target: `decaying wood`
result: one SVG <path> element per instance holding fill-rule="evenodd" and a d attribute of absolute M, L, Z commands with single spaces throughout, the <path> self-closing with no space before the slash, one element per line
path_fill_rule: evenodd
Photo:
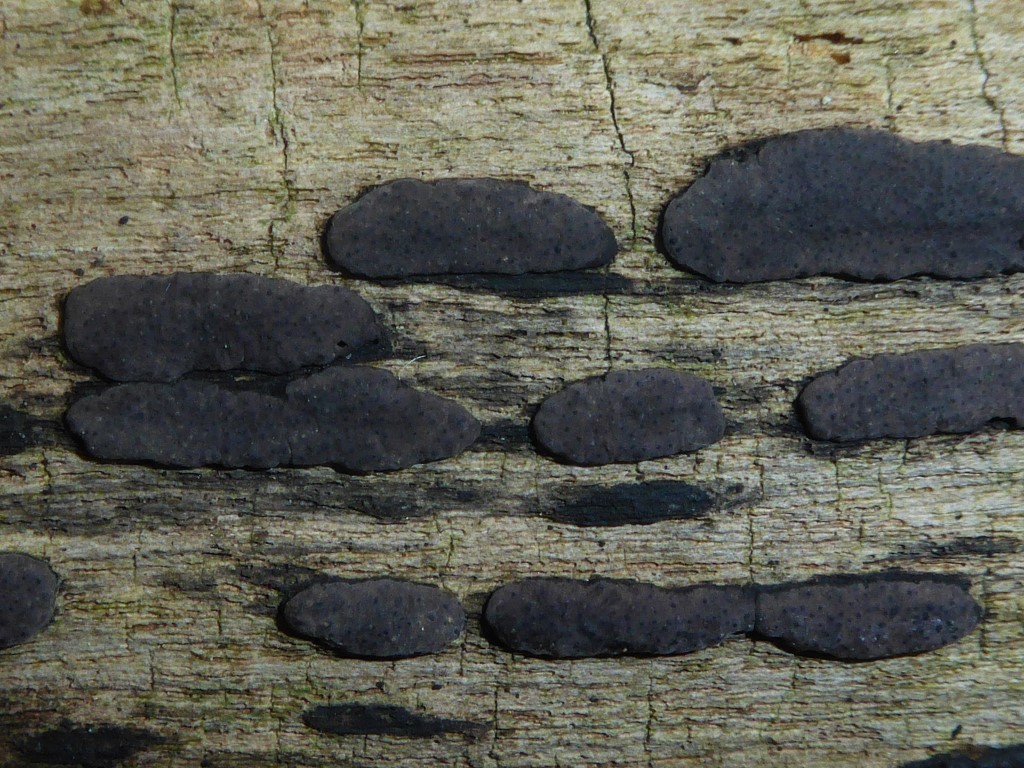
<path fill-rule="evenodd" d="M 673 269 L 655 247 L 653 232 L 663 205 L 713 154 L 732 143 L 785 130 L 838 124 L 889 128 L 911 138 L 979 142 L 1024 153 L 1024 54 L 1019 35 L 1021 0 L 704 2 L 608 0 L 270 2 L 2 0 L 0 15 L 0 397 L 39 418 L 34 448 L 0 459 L 0 548 L 47 557 L 64 580 L 55 623 L 34 642 L 0 653 L 0 765 L 19 765 L 9 741 L 68 721 L 145 727 L 168 739 L 136 760 L 144 765 L 789 766 L 885 766 L 970 744 L 1024 741 L 1023 433 L 1003 430 L 824 450 L 802 438 L 790 406 L 803 381 L 854 356 L 972 342 L 1024 341 L 1023 276 L 954 283 L 921 279 L 880 286 L 821 279 L 735 288 L 708 286 Z M 93 463 L 80 456 L 58 423 L 70 394 L 93 379 L 64 356 L 58 338 L 60 297 L 73 286 L 98 275 L 198 270 L 252 271 L 312 283 L 345 282 L 364 294 L 395 328 L 395 357 L 382 364 L 411 382 L 462 402 L 488 425 L 479 447 L 457 459 L 381 476 L 347 477 L 324 468 L 262 472 L 175 471 Z M 982 628 L 958 645 L 922 656 L 852 666 L 797 658 L 768 645 L 741 640 L 683 658 L 547 662 L 506 656 L 480 637 L 478 615 L 486 591 L 522 575 L 615 575 L 661 583 L 772 581 L 892 566 L 969 575 L 988 614 Z M 607 276 L 379 285 L 343 279 L 325 268 L 317 237 L 327 216 L 369 185 L 400 176 L 516 177 L 594 205 L 614 227 L 623 249 Z M 729 419 L 726 439 L 696 455 L 595 469 L 569 468 L 536 456 L 525 434 L 531 407 L 568 380 L 633 365 L 670 365 L 712 380 Z M 277 631 L 278 588 L 301 580 L 309 569 L 347 576 L 390 575 L 443 584 L 474 614 L 462 643 L 437 656 L 387 663 L 341 660 Z M 619 528 L 577 528 L 536 516 L 578 486 L 670 477 L 728 492 L 729 503 L 701 519 Z M 314 705 L 351 701 L 394 704 L 493 726 L 485 738 L 330 737 L 304 727 L 300 714 Z"/>

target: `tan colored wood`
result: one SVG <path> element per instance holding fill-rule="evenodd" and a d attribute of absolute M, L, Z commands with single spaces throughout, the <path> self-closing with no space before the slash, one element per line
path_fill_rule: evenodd
<path fill-rule="evenodd" d="M 967 744 L 1024 741 L 1023 431 L 883 442 L 835 451 L 814 450 L 797 430 L 790 404 L 805 378 L 855 355 L 979 341 L 1024 341 L 1023 276 L 951 284 L 917 279 L 879 287 L 824 279 L 740 288 L 709 288 L 672 269 L 653 247 L 653 231 L 662 205 L 718 150 L 740 140 L 799 128 L 837 124 L 887 127 L 913 139 L 944 138 L 1024 150 L 1024 4 L 1020 0 L 780 2 L 609 0 L 271 2 L 0 1 L 0 398 L 57 421 L 73 388 L 91 377 L 65 360 L 58 338 L 60 297 L 73 285 L 100 275 L 206 269 L 255 271 L 311 283 L 343 281 L 324 267 L 316 239 L 326 217 L 368 185 L 399 176 L 491 175 L 523 179 L 594 205 L 614 227 L 624 248 L 611 272 L 628 280 L 627 291 L 535 297 L 423 284 L 384 286 L 352 282 L 396 328 L 396 358 L 381 364 L 419 385 L 461 401 L 502 435 L 460 458 L 391 475 L 349 478 L 324 469 L 251 472 L 172 471 L 91 463 L 54 429 L 45 445 L 0 461 L 0 547 L 46 556 L 64 579 L 55 624 L 31 644 L 0 653 L 1 765 L 17 765 L 6 740 L 66 719 L 148 726 L 171 740 L 138 760 L 139 765 L 668 766 L 887 766 Z M 770 581 L 896 565 L 971 576 L 989 614 L 982 628 L 959 645 L 916 658 L 850 665 L 795 658 L 767 644 L 741 640 L 683 658 L 546 662 L 509 657 L 484 642 L 475 617 L 461 644 L 438 656 L 392 663 L 339 660 L 276 631 L 274 578 L 288 565 L 353 576 L 387 574 L 444 584 L 477 613 L 486 590 L 525 574 L 614 575 L 663 583 Z M 669 365 L 706 376 L 718 387 L 731 424 L 725 441 L 699 454 L 623 467 L 573 469 L 539 458 L 521 438 L 530 407 L 565 382 L 610 367 Z M 721 489 L 739 483 L 739 500 L 708 518 L 618 529 L 578 529 L 535 516 L 569 485 L 674 477 Z M 305 729 L 298 715 L 311 704 L 376 700 L 494 724 L 485 740 L 322 736 Z M 422 517 L 388 525 L 357 510 L 385 512 L 416 502 Z"/>

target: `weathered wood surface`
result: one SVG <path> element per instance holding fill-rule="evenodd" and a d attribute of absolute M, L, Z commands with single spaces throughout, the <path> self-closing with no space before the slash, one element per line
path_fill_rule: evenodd
<path fill-rule="evenodd" d="M 0 654 L 0 765 L 18 765 L 8 741 L 67 719 L 148 727 L 170 740 L 136 759 L 139 765 L 884 766 L 969 744 L 1024 741 L 1024 485 L 1024 432 L 999 431 L 822 450 L 800 436 L 790 405 L 803 381 L 853 355 L 982 341 L 1024 341 L 1024 275 L 957 284 L 915 279 L 880 287 L 822 279 L 738 288 L 709 287 L 674 270 L 655 249 L 652 235 L 661 207 L 718 150 L 737 141 L 792 129 L 836 124 L 887 127 L 909 137 L 985 143 L 1024 153 L 1024 3 L 1019 0 L 704 2 L 613 0 L 380 3 L 1 0 L 0 16 L 0 396 L 45 420 L 39 446 L 0 460 L 0 547 L 47 557 L 64 579 L 56 622 L 38 640 Z M 402 176 L 490 175 L 519 178 L 595 205 L 617 231 L 623 250 L 606 279 L 458 285 L 353 283 L 396 328 L 395 358 L 381 364 L 414 383 L 460 401 L 490 425 L 479 447 L 457 459 L 385 476 L 347 477 L 326 469 L 261 472 L 171 471 L 87 462 L 57 426 L 71 390 L 92 377 L 65 360 L 58 339 L 60 297 L 73 285 L 99 275 L 205 269 L 254 271 L 314 283 L 343 281 L 324 267 L 317 236 L 327 216 L 369 184 Z M 958 645 L 920 657 L 854 665 L 799 659 L 766 644 L 741 640 L 683 658 L 546 662 L 506 656 L 481 639 L 477 615 L 486 591 L 521 574 L 612 575 L 664 583 L 771 581 L 896 565 L 971 576 L 988 613 L 983 628 Z M 530 408 L 568 379 L 631 365 L 669 365 L 711 378 L 729 417 L 727 438 L 695 456 L 594 469 L 565 468 L 536 455 L 525 438 Z M 475 613 L 462 643 L 442 655 L 392 663 L 340 660 L 275 629 L 276 585 L 300 578 L 307 568 L 348 576 L 391 575 L 444 584 Z M 622 528 L 575 528 L 537 516 L 578 486 L 676 477 L 726 492 L 730 502 L 705 518 Z M 324 736 L 303 727 L 299 714 L 313 704 L 354 701 L 393 703 L 493 725 L 484 740 Z M 419 516 L 394 524 L 377 518 L 411 513 Z"/>

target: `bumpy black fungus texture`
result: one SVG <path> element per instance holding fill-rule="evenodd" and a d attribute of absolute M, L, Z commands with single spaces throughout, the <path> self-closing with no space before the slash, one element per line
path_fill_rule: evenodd
<path fill-rule="evenodd" d="M 883 131 L 836 128 L 804 131 L 772 138 L 746 150 L 730 153 L 712 161 L 706 174 L 669 203 L 663 218 L 662 240 L 670 258 L 682 267 L 716 281 L 745 283 L 825 274 L 884 282 L 918 274 L 949 278 L 969 278 L 1024 270 L 1024 158 L 981 146 L 960 146 L 938 141 L 915 143 Z"/>
<path fill-rule="evenodd" d="M 172 384 L 126 383 L 78 400 L 69 408 L 65 420 L 91 456 L 104 460 L 149 462 L 170 467 L 198 467 L 205 466 L 267 468 L 283 465 L 298 466 L 330 465 L 346 471 L 363 472 L 394 470 L 456 455 L 473 443 L 479 434 L 480 423 L 457 403 L 411 388 L 386 371 L 371 368 L 347 367 L 329 369 L 288 383 L 284 397 L 201 381 L 186 380 Z"/>
<path fill-rule="evenodd" d="M 344 287 L 329 285 L 309 287 L 283 280 L 245 274 L 180 273 L 168 276 L 118 276 L 98 279 L 72 290 L 65 301 L 63 324 L 65 347 L 73 359 L 113 380 L 171 381 L 190 371 L 248 370 L 279 374 L 311 366 L 322 366 L 344 358 L 381 339 L 382 329 L 373 310 L 361 297 Z"/>
<path fill-rule="evenodd" d="M 898 572 L 885 572 L 859 576 L 826 577 L 804 582 L 760 588 L 757 595 L 755 633 L 778 642 L 783 647 L 794 652 L 854 661 L 870 660 L 923 653 L 958 641 L 974 629 L 983 614 L 981 608 L 972 598 L 963 580 L 944 576 Z"/>
<path fill-rule="evenodd" d="M 297 635 L 310 639 L 342 655 L 366 658 L 402 658 L 438 652 L 458 638 L 465 626 L 465 615 L 460 603 L 453 595 L 439 588 L 393 579 L 383 578 L 353 582 L 335 581 L 311 585 L 286 601 L 281 616 L 286 626 Z"/>
<path fill-rule="evenodd" d="M 539 406 L 532 423 L 533 434 L 542 449 L 563 461 L 581 465 L 599 465 L 621 462 L 634 462 L 697 450 L 718 441 L 724 434 L 724 417 L 707 380 L 663 368 L 613 372 L 580 381 L 549 397 Z"/>
<path fill-rule="evenodd" d="M 640 582 L 605 579 L 583 581 L 560 578 L 532 578 L 501 587 L 492 593 L 485 607 L 484 620 L 499 644 L 511 651 L 547 658 L 570 658 L 627 655 L 669 655 L 684 654 L 718 644 L 730 637 L 751 631 L 754 624 L 754 592 L 747 587 L 704 585 L 680 588 L 663 588 Z"/>
<path fill-rule="evenodd" d="M 146 730 L 110 725 L 75 726 L 68 724 L 59 728 L 34 735 L 20 742 L 17 746 L 18 752 L 27 762 L 60 765 L 82 766 L 86 768 L 108 768 L 165 741 L 162 737 Z"/>
<path fill-rule="evenodd" d="M 795 404 L 812 438 L 834 441 L 848 441 L 879 438 L 910 438 L 939 433 L 963 433 L 977 430 L 994 420 L 1003 420 L 1019 427 L 1024 423 L 1024 344 L 983 344 L 902 354 L 888 354 L 853 361 L 834 371 L 819 375 L 804 388 Z"/>
<path fill-rule="evenodd" d="M 399 706 L 383 704 L 351 704 L 317 706 L 303 714 L 303 722 L 309 727 L 322 732 L 339 735 L 387 735 L 420 738 L 427 738 L 449 734 L 458 734 L 477 738 L 487 732 L 488 727 L 485 723 L 439 717 L 410 711 Z"/>
<path fill-rule="evenodd" d="M 332 216 L 325 234 L 327 257 L 338 268 L 354 275 L 376 278 L 439 274 L 479 273 L 516 274 L 582 269 L 610 264 L 618 249 L 614 235 L 595 211 L 564 195 L 533 190 L 524 183 L 482 178 L 427 181 L 400 179 L 375 188 Z"/>
<path fill-rule="evenodd" d="M 999 747 L 978 747 L 959 752 L 937 755 L 931 758 L 904 764 L 903 768 L 1022 768 L 1024 764 L 1024 745 L 1018 745 Z"/>
<path fill-rule="evenodd" d="M 42 631 L 51 621 L 54 613 L 58 583 L 57 576 L 45 561 L 24 554 L 7 552 L 0 554 L 0 649 L 26 642 Z"/>

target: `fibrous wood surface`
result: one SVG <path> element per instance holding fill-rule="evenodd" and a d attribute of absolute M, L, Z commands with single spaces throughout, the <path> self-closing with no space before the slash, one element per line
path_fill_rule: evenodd
<path fill-rule="evenodd" d="M 810 444 L 793 415 L 792 401 L 807 378 L 857 356 L 967 343 L 1024 341 L 1023 275 L 956 283 L 922 279 L 877 286 L 821 279 L 740 287 L 710 286 L 673 269 L 655 247 L 655 226 L 665 202 L 699 173 L 707 157 L 737 142 L 800 128 L 841 125 L 887 128 L 913 139 L 947 138 L 1024 152 L 1024 2 L 986 0 L 778 2 L 611 0 L 381 3 L 4 0 L 0 4 L 0 397 L 40 419 L 33 448 L 0 459 L 0 548 L 46 557 L 63 579 L 55 623 L 33 642 L 0 653 L 0 765 L 20 765 L 10 741 L 71 721 L 145 727 L 168 739 L 135 759 L 139 765 L 272 766 L 887 766 L 972 744 L 1024 741 L 1024 597 L 1024 432 L 1001 430 L 834 448 Z M 395 329 L 395 357 L 380 364 L 416 386 L 456 399 L 486 423 L 484 440 L 460 458 L 391 474 L 349 477 L 325 468 L 267 471 L 175 471 L 91 462 L 81 456 L 58 422 L 70 395 L 93 377 L 68 362 L 59 344 L 59 303 L 69 288 L 99 275 L 202 270 L 249 272 L 358 289 Z M 797 658 L 766 643 L 738 641 L 683 657 L 555 662 L 513 657 L 492 647 L 478 632 L 484 593 L 526 575 L 613 576 L 664 584 L 771 582 L 895 566 L 970 576 L 987 614 L 980 629 L 958 644 L 927 655 L 854 665 Z M 521 179 L 594 205 L 614 229 L 623 250 L 606 275 L 378 285 L 342 278 L 325 267 L 318 236 L 329 215 L 370 185 L 401 177 L 492 176 Z M 619 368 L 669 366 L 711 380 L 728 419 L 726 438 L 700 453 L 627 466 L 569 468 L 535 454 L 525 428 L 534 405 L 569 381 Z M 443 654 L 387 663 L 341 660 L 276 629 L 277 588 L 303 581 L 308 570 L 346 577 L 392 576 L 442 585 L 460 597 L 472 615 L 464 639 Z M 727 501 L 703 518 L 619 528 L 578 528 L 541 517 L 576 488 L 674 478 L 711 487 Z M 314 705 L 352 702 L 389 704 L 492 725 L 484 739 L 333 736 L 308 730 L 300 715 Z"/>

